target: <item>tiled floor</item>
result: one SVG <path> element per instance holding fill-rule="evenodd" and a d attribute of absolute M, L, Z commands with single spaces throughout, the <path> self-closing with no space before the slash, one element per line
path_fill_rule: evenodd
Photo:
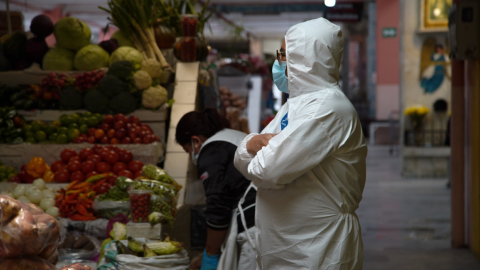
<path fill-rule="evenodd" d="M 364 192 L 364 197 L 357 212 L 362 226 L 362 232 L 364 244 L 364 270 L 480 270 L 480 260 L 471 252 L 467 249 L 450 249 L 450 192 L 445 186 L 447 179 L 404 179 L 400 177 L 401 165 L 400 157 L 393 157 L 389 155 L 388 147 L 370 146 L 367 161 L 367 181 Z"/>

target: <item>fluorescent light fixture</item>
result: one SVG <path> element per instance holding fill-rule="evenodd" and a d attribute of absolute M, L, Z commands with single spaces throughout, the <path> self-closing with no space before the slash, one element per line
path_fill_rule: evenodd
<path fill-rule="evenodd" d="M 335 6 L 336 2 L 336 0 L 325 0 L 324 3 L 327 7 L 331 7 Z"/>

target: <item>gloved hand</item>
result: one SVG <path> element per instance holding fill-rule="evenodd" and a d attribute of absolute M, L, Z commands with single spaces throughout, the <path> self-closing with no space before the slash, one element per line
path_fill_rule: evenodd
<path fill-rule="evenodd" d="M 207 250 L 204 250 L 204 254 L 203 256 L 201 270 L 216 270 L 219 262 L 220 257 L 220 253 L 219 253 L 215 255 L 208 255 L 206 251 Z"/>

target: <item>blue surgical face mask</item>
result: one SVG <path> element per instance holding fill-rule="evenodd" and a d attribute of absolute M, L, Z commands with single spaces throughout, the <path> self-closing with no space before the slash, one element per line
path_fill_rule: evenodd
<path fill-rule="evenodd" d="M 287 64 L 285 61 L 281 61 L 275 60 L 275 61 L 272 68 L 272 74 L 274 81 L 275 84 L 279 90 L 285 93 L 289 93 L 288 88 L 288 79 L 285 74 L 285 69 L 286 71 Z"/>
<path fill-rule="evenodd" d="M 199 154 L 195 154 L 194 149 L 195 149 L 194 146 L 193 141 L 191 141 L 192 145 L 192 150 L 191 155 L 192 163 L 196 166 L 197 166 L 197 162 L 198 160 Z"/>

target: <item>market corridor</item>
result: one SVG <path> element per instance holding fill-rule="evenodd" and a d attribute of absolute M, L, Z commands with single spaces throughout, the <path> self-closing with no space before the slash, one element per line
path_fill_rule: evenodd
<path fill-rule="evenodd" d="M 480 269 L 480 262 L 469 249 L 450 249 L 450 192 L 445 186 L 447 179 L 405 179 L 400 176 L 401 166 L 401 158 L 389 155 L 388 147 L 376 146 L 370 146 L 367 161 L 367 181 L 364 192 L 364 197 L 357 212 L 362 228 L 362 233 L 364 244 L 364 270 L 471 270 Z"/>

